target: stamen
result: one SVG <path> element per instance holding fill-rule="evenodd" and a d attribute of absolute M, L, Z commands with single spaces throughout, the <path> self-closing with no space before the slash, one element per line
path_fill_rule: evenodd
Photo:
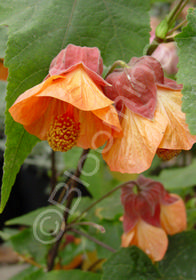
<path fill-rule="evenodd" d="M 178 155 L 179 153 L 180 155 L 181 150 L 164 149 L 160 148 L 157 150 L 157 153 L 158 157 L 159 157 L 163 160 L 169 160 Z"/>
<path fill-rule="evenodd" d="M 64 114 L 56 117 L 50 127 L 48 133 L 47 139 L 49 144 L 54 151 L 58 151 L 65 152 L 69 150 L 76 145 L 77 141 L 79 137 L 80 129 L 80 123 L 75 121 L 73 117 L 70 114 L 66 113 Z"/>

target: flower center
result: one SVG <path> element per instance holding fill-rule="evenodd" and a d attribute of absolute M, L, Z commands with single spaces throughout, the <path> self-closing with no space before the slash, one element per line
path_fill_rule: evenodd
<path fill-rule="evenodd" d="M 71 116 L 66 113 L 64 114 L 56 117 L 50 127 L 48 131 L 47 139 L 50 146 L 54 151 L 58 151 L 65 152 L 69 150 L 74 146 L 75 146 L 79 137 L 80 129 L 80 123 L 75 121 L 75 119 Z"/>

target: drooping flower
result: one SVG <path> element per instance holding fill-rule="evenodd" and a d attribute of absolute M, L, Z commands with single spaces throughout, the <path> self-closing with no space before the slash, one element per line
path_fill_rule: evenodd
<path fill-rule="evenodd" d="M 103 64 L 99 50 L 95 48 L 81 47 L 70 44 L 55 57 L 50 66 L 49 73 L 43 82 L 20 95 L 9 110 L 10 113 L 16 122 L 22 124 L 27 131 L 42 140 L 47 140 L 52 149 L 56 151 L 67 151 L 76 145 L 85 149 L 90 148 L 96 148 L 102 146 L 109 137 L 119 135 L 121 128 L 119 122 L 118 115 L 112 104 L 113 102 L 103 94 L 102 87 L 107 84 L 100 75 L 103 70 Z"/>
<path fill-rule="evenodd" d="M 176 155 L 182 150 L 189 150 L 196 141 L 196 136 L 191 135 L 189 131 L 188 126 L 185 121 L 185 114 L 181 111 L 182 95 L 181 93 L 182 85 L 177 85 L 175 81 L 165 78 L 161 65 L 155 58 L 147 56 L 139 58 L 132 58 L 128 65 L 129 67 L 112 72 L 106 79 L 113 87 L 105 86 L 105 92 L 106 96 L 115 101 L 118 112 L 121 120 L 121 124 L 123 131 L 123 137 L 114 139 L 112 143 L 108 143 L 103 153 L 103 157 L 112 171 L 118 171 L 124 173 L 141 173 L 149 168 L 156 153 L 161 157 L 167 160 Z"/>
<path fill-rule="evenodd" d="M 166 193 L 166 196 L 162 199 L 161 204 L 161 212 L 160 214 L 161 226 L 167 234 L 172 235 L 182 231 L 186 229 L 187 225 L 186 215 L 186 211 L 185 206 L 183 200 L 177 195 L 172 193 L 169 197 Z M 171 198 L 173 201 L 173 198 L 176 199 L 172 204 L 171 202 Z"/>
<path fill-rule="evenodd" d="M 139 176 L 136 182 L 130 181 L 122 189 L 121 201 L 124 207 L 123 223 L 124 231 L 122 238 L 122 246 L 125 247 L 135 245 L 141 249 L 154 261 L 159 261 L 164 257 L 168 244 L 167 234 L 174 234 L 182 231 L 186 229 L 186 213 L 184 204 L 182 200 L 179 196 L 167 193 L 162 184 L 142 176 Z"/>

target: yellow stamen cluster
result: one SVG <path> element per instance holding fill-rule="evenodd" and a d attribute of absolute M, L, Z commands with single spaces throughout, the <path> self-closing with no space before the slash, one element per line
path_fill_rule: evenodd
<path fill-rule="evenodd" d="M 54 151 L 58 151 L 65 152 L 69 150 L 74 146 L 76 145 L 79 136 L 80 130 L 80 123 L 76 122 L 73 117 L 72 117 L 67 114 L 62 114 L 64 115 L 57 116 L 54 121 L 51 125 L 48 132 L 47 139 L 49 144 Z"/>
<path fill-rule="evenodd" d="M 180 155 L 181 150 L 164 149 L 160 148 L 157 150 L 157 153 L 158 157 L 159 157 L 163 160 L 169 160 L 178 155 L 179 153 Z"/>

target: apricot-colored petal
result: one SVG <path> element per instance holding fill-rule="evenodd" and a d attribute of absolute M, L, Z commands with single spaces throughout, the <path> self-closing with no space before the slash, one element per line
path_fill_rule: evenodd
<path fill-rule="evenodd" d="M 129 245 L 134 245 L 138 247 L 142 250 L 154 261 L 158 261 L 162 260 L 164 256 L 167 249 L 168 243 L 167 235 L 166 234 L 163 229 L 159 228 L 160 227 L 155 227 L 141 220 L 139 220 L 135 228 L 128 233 L 124 233 L 122 237 L 122 246 L 126 247 Z"/>
<path fill-rule="evenodd" d="M 181 110 L 181 106 L 182 100 L 181 102 L 182 95 L 180 91 L 169 90 L 161 88 L 158 88 L 158 101 L 160 105 L 162 113 L 168 120 L 168 125 L 165 132 L 164 136 L 158 148 L 169 149 L 174 149 L 179 150 L 177 149 L 189 150 L 196 141 L 196 136 L 191 135 L 187 125 L 185 121 L 185 114 Z"/>
<path fill-rule="evenodd" d="M 123 130 L 123 137 L 114 139 L 112 146 L 109 142 L 106 147 L 103 151 L 103 159 L 107 162 L 109 166 L 112 171 L 118 171 L 122 173 L 140 173 L 149 168 L 152 162 L 154 156 L 159 145 L 161 141 L 167 125 L 168 121 L 160 112 L 158 106 L 155 115 L 154 120 L 149 120 L 138 115 L 134 113 L 127 109 L 125 109 L 124 116 L 121 123 L 121 126 Z"/>
<path fill-rule="evenodd" d="M 34 122 L 29 125 L 24 125 L 24 127 L 29 133 L 34 135 L 38 137 L 39 139 L 43 140 L 47 140 L 47 136 L 48 130 L 51 124 L 56 116 L 65 113 L 67 108 L 67 104 L 57 99 L 52 98 L 48 98 L 48 106 L 46 111 Z"/>
<path fill-rule="evenodd" d="M 135 228 L 133 229 L 129 232 L 127 233 L 123 233 L 121 237 L 121 246 L 123 247 L 127 247 L 131 245 L 131 242 L 134 237 L 135 233 Z"/>
<path fill-rule="evenodd" d="M 102 91 L 89 76 L 82 65 L 83 64 L 79 64 L 78 66 L 74 68 L 69 72 L 61 76 L 61 78 L 55 80 L 39 93 L 38 96 L 44 96 L 53 97 L 63 101 L 71 104 L 80 110 L 89 111 L 100 109 L 108 106 L 114 103 L 104 95 Z"/>
<path fill-rule="evenodd" d="M 35 96 L 31 96 L 33 97 L 16 102 L 10 107 L 9 111 L 15 121 L 25 126 L 29 126 L 30 125 L 40 118 L 44 113 L 46 110 L 49 103 L 49 98 L 44 97 L 40 98 L 39 98 Z"/>
<path fill-rule="evenodd" d="M 93 113 L 92 112 L 84 111 L 79 111 L 79 121 L 81 125 L 80 128 L 80 135 L 77 144 L 77 146 L 81 147 L 85 149 L 90 148 L 95 149 L 101 146 L 112 136 L 113 136 L 114 131 L 112 127 L 106 123 L 105 123 Z"/>
<path fill-rule="evenodd" d="M 92 111 L 94 115 L 98 117 L 100 119 L 107 125 L 113 128 L 116 133 L 115 135 L 120 136 L 122 136 L 122 129 L 119 120 L 118 114 L 115 108 L 111 105 L 110 106 L 97 110 Z"/>
<path fill-rule="evenodd" d="M 186 211 L 185 206 L 183 201 L 178 195 L 172 194 L 170 195 L 173 197 L 177 198 L 179 199 L 175 202 L 171 204 L 164 205 L 163 203 L 161 206 L 161 215 L 160 213 L 161 224 L 162 228 L 169 234 L 172 235 L 182 231 L 186 229 L 187 225 L 186 218 Z"/>

